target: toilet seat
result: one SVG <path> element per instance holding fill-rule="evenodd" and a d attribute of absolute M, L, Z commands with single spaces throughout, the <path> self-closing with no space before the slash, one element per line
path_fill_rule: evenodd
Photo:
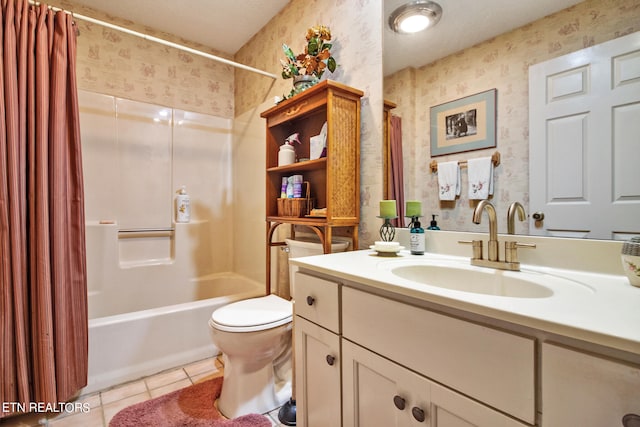
<path fill-rule="evenodd" d="M 217 309 L 212 314 L 210 320 L 211 326 L 221 331 L 234 332 L 254 332 L 274 328 L 291 322 L 293 313 L 292 302 L 271 294 L 263 297 L 253 298 L 232 303 Z"/>

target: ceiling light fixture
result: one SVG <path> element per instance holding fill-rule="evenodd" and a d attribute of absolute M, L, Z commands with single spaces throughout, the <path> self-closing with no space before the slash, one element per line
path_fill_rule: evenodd
<path fill-rule="evenodd" d="M 392 12 L 389 18 L 389 25 L 393 31 L 405 34 L 415 33 L 433 26 L 439 21 L 442 15 L 442 9 L 440 5 L 432 1 L 420 0 L 416 0 L 399 7 Z"/>

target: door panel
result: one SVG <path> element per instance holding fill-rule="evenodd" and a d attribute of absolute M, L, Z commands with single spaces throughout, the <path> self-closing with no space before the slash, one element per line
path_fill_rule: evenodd
<path fill-rule="evenodd" d="M 636 33 L 531 66 L 529 72 L 530 114 L 530 212 L 544 212 L 544 221 L 534 221 L 530 229 L 532 234 L 565 237 L 582 237 L 623 240 L 640 232 L 640 167 L 640 145 L 638 141 L 640 128 L 640 33 Z"/>

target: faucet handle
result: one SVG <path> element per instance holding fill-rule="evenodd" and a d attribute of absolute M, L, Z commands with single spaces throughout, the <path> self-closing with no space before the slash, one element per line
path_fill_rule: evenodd
<path fill-rule="evenodd" d="M 530 243 L 521 243 L 514 241 L 505 241 L 505 262 L 510 263 L 517 263 L 519 262 L 517 254 L 517 248 L 536 248 L 536 244 Z"/>
<path fill-rule="evenodd" d="M 483 244 L 481 240 L 461 240 L 457 242 L 460 244 L 468 244 L 472 245 L 473 254 L 472 259 L 482 259 L 483 257 Z"/>

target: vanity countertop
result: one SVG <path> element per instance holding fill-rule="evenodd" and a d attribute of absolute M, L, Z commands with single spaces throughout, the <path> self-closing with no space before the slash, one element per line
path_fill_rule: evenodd
<path fill-rule="evenodd" d="M 427 261 L 459 262 L 468 264 L 469 258 L 457 256 L 429 253 L 422 255 L 411 255 L 409 251 L 403 250 L 393 257 L 380 257 L 373 249 L 291 259 L 291 263 L 299 267 L 338 278 L 359 283 L 384 292 L 390 292 L 406 298 L 415 299 L 496 319 L 503 321 L 640 355 L 640 288 L 632 287 L 624 275 L 605 274 L 521 264 L 521 270 L 553 275 L 566 278 L 582 285 L 553 288 L 554 295 L 544 298 L 518 298 L 480 294 L 453 290 L 432 286 L 401 278 L 391 273 L 390 263 L 406 263 Z"/>

